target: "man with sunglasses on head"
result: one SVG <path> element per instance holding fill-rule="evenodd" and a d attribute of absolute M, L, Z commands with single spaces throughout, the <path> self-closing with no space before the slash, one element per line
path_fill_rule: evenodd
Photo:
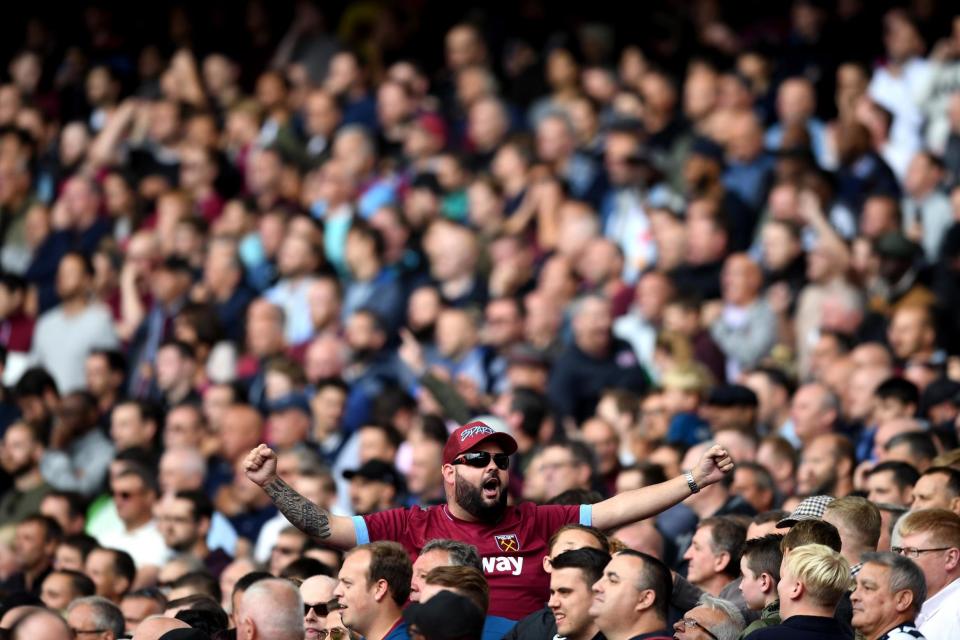
<path fill-rule="evenodd" d="M 927 640 L 937 640 L 957 637 L 960 632 L 960 516 L 944 509 L 925 509 L 908 513 L 898 521 L 893 536 L 891 550 L 912 559 L 923 572 L 926 584 L 926 598 L 915 621 L 919 630 Z"/>
<path fill-rule="evenodd" d="M 444 447 L 442 471 L 446 504 L 424 508 L 397 509 L 353 518 L 335 516 L 306 500 L 276 475 L 276 454 L 263 444 L 252 451 L 244 462 L 248 477 L 266 491 L 280 511 L 294 524 L 310 535 L 334 547 L 348 548 L 374 540 L 392 540 L 401 543 L 411 556 L 416 556 L 427 541 L 436 538 L 460 539 L 477 547 L 491 589 L 490 614 L 515 621 L 540 608 L 548 595 L 549 578 L 541 566 L 551 534 L 562 526 L 573 522 L 608 530 L 655 515 L 732 472 L 734 462 L 722 447 L 715 446 L 708 450 L 693 469 L 666 482 L 622 493 L 595 505 L 536 505 L 528 503 L 507 506 L 509 456 L 517 451 L 517 442 L 508 434 L 499 432 L 482 422 L 471 422 L 453 431 Z"/>
<path fill-rule="evenodd" d="M 329 576 L 318 575 L 306 579 L 300 586 L 300 593 L 304 603 L 304 614 L 305 640 L 323 640 L 326 636 L 325 630 L 328 616 L 331 611 L 329 607 L 337 581 Z"/>

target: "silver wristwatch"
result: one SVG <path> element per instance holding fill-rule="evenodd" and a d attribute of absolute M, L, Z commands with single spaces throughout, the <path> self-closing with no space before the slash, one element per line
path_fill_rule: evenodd
<path fill-rule="evenodd" d="M 684 474 L 687 484 L 692 494 L 696 494 L 700 491 L 700 487 L 696 482 L 692 473 L 692 471 L 685 471 Z"/>

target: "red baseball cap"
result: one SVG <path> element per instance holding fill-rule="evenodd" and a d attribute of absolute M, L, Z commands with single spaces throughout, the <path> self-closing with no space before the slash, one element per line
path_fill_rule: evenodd
<path fill-rule="evenodd" d="M 460 455 L 487 441 L 493 441 L 499 444 L 503 449 L 504 453 L 511 455 L 517 451 L 517 443 L 508 433 L 497 431 L 484 422 L 476 421 L 465 424 L 453 431 L 449 437 L 443 451 L 443 464 L 449 464 Z"/>

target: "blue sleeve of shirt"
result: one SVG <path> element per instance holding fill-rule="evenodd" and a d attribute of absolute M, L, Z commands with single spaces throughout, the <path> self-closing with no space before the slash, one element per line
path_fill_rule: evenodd
<path fill-rule="evenodd" d="M 581 504 L 580 509 L 579 524 L 583 526 L 592 526 L 592 509 L 593 505 L 589 504 Z"/>
<path fill-rule="evenodd" d="M 368 544 L 370 541 L 369 533 L 364 518 L 361 516 L 353 516 L 352 518 L 355 530 L 356 543 L 357 545 Z"/>

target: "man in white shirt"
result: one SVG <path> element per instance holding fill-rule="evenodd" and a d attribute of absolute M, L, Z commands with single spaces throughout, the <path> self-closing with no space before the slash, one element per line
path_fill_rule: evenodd
<path fill-rule="evenodd" d="M 898 522 L 891 549 L 912 559 L 922 570 L 926 581 L 927 597 L 916 619 L 916 625 L 927 640 L 945 640 L 956 637 L 960 626 L 960 516 L 944 509 L 925 509 L 909 513 Z"/>
<path fill-rule="evenodd" d="M 869 97 L 893 114 L 894 118 L 890 134 L 891 144 L 907 149 L 915 149 L 921 146 L 920 131 L 923 119 L 919 101 L 928 86 L 931 72 L 930 63 L 921 56 L 926 46 L 915 23 L 903 9 L 893 9 L 884 16 L 884 41 L 887 54 L 887 63 L 875 71 L 868 89 Z"/>
<path fill-rule="evenodd" d="M 41 315 L 37 323 L 33 339 L 31 356 L 34 362 L 51 373 L 56 381 L 58 392 L 65 393 L 83 389 L 85 384 L 84 363 L 87 356 L 93 349 L 111 349 L 119 346 L 109 308 L 91 297 L 93 270 L 91 260 L 80 253 L 69 252 L 60 260 L 56 278 L 56 289 L 62 303 Z"/>
<path fill-rule="evenodd" d="M 123 550 L 130 554 L 136 565 L 139 578 L 155 575 L 171 554 L 153 518 L 153 508 L 157 498 L 156 482 L 149 472 L 141 467 L 132 464 L 111 480 L 111 490 L 123 527 L 103 534 L 99 540 L 101 546 Z"/>

